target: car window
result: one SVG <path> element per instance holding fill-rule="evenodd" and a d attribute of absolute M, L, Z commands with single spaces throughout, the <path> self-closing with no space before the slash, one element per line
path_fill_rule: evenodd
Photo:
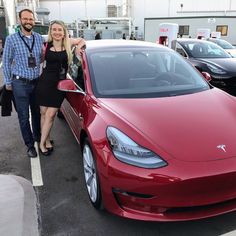
<path fill-rule="evenodd" d="M 93 90 L 95 95 L 99 97 L 138 97 L 156 97 L 177 95 L 191 93 L 204 90 L 209 88 L 208 85 L 195 69 L 179 55 L 171 50 L 141 50 L 127 49 L 123 51 L 106 51 L 98 52 L 88 55 L 88 59 Z"/>
<path fill-rule="evenodd" d="M 230 58 L 229 54 L 216 44 L 205 42 L 182 42 L 181 44 L 191 57 L 198 58 Z"/>
<path fill-rule="evenodd" d="M 72 62 L 69 67 L 68 72 L 69 73 L 71 77 L 80 88 L 84 91 L 85 89 L 84 80 L 83 71 L 82 67 L 81 60 L 80 56 L 77 56 L 75 52 L 75 50 L 73 50 L 72 53 L 73 57 L 72 58 Z"/>
<path fill-rule="evenodd" d="M 186 57 L 187 57 L 187 55 L 183 48 L 182 47 L 182 46 L 177 43 L 176 44 L 176 50 L 181 56 Z"/>

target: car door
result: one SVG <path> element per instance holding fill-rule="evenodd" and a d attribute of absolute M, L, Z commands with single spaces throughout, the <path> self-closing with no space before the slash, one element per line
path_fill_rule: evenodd
<path fill-rule="evenodd" d="M 68 123 L 73 132 L 79 142 L 79 137 L 83 120 L 81 113 L 84 102 L 85 96 L 86 96 L 84 91 L 84 93 L 72 92 L 66 92 L 66 98 L 63 103 L 62 109 Z M 78 90 L 85 91 L 83 71 L 80 57 L 76 55 L 75 50 L 73 53 L 73 59 L 71 65 L 70 65 L 68 70 L 67 77 L 68 79 L 72 79 Z"/>

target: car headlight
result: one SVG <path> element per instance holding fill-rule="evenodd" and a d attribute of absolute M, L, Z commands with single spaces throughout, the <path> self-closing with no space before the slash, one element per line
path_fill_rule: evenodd
<path fill-rule="evenodd" d="M 119 160 L 128 164 L 140 167 L 147 168 L 157 168 L 162 167 L 167 165 L 168 164 L 157 155 L 153 152 L 147 149 L 140 146 L 126 135 L 119 130 L 113 127 L 108 127 L 106 132 L 109 143 L 115 157 Z"/>
<path fill-rule="evenodd" d="M 218 74 L 225 74 L 227 73 L 223 70 L 213 65 L 207 64 L 208 67 L 213 73 Z"/>

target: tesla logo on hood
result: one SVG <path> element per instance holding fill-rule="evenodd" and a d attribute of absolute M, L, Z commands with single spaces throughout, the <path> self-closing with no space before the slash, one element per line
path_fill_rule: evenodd
<path fill-rule="evenodd" d="M 226 152 L 226 148 L 225 150 L 226 146 L 227 145 L 222 144 L 220 145 L 218 145 L 217 148 L 221 149 L 225 152 Z"/>

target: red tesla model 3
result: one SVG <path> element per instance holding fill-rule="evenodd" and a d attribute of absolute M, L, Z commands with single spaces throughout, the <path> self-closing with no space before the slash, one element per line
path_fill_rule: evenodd
<path fill-rule="evenodd" d="M 63 103 L 61 110 L 81 148 L 82 152 L 84 175 L 89 198 L 94 207 L 98 209 L 104 208 L 111 212 L 120 216 L 135 219 L 153 221 L 175 221 L 205 218 L 236 210 L 236 98 L 210 85 L 203 76 L 179 55 L 167 47 L 145 42 L 122 40 L 99 40 L 87 42 L 86 49 L 80 59 L 74 54 L 73 63 L 70 67 L 67 80 L 61 81 L 57 88 L 66 92 L 66 98 Z"/>

